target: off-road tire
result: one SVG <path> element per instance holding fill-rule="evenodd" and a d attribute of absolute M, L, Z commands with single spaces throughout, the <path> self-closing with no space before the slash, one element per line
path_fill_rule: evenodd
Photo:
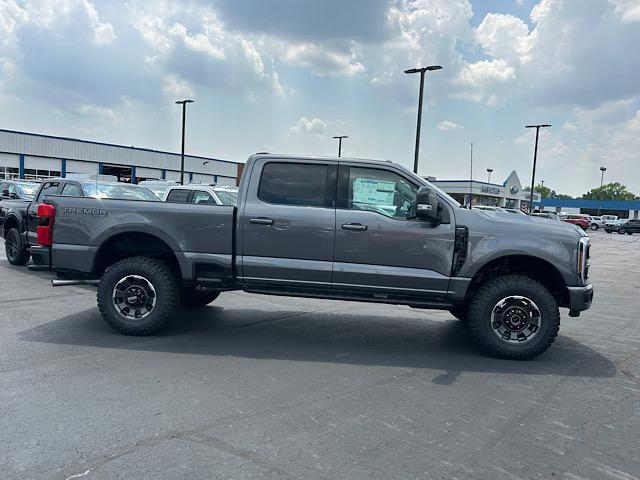
<path fill-rule="evenodd" d="M 164 262 L 146 257 L 132 257 L 120 261 L 109 267 L 103 275 L 98 286 L 97 299 L 98 307 L 106 323 L 121 334 L 139 336 L 145 336 L 153 334 L 162 329 L 172 318 L 180 302 L 180 287 L 177 276 Z M 117 283 L 128 276 L 133 275 L 144 277 L 152 286 L 155 291 L 155 305 L 145 318 L 138 320 L 131 320 L 124 317 L 118 310 L 113 302 L 114 289 Z"/>
<path fill-rule="evenodd" d="M 30 254 L 26 247 L 25 243 L 22 236 L 17 228 L 11 228 L 7 233 L 5 239 L 5 251 L 7 259 L 12 265 L 24 265 L 29 262 Z M 15 250 L 12 248 L 15 247 Z"/>
<path fill-rule="evenodd" d="M 462 322 L 466 323 L 468 320 L 468 304 L 458 304 L 449 309 L 449 311 L 454 317 Z"/>
<path fill-rule="evenodd" d="M 217 290 L 211 290 L 207 289 L 203 290 L 196 290 L 186 288 L 188 289 L 183 289 L 181 297 L 181 303 L 183 307 L 194 308 L 204 307 L 217 299 L 221 292 Z"/>
<path fill-rule="evenodd" d="M 527 360 L 544 353 L 554 341 L 558 333 L 560 322 L 560 317 L 557 302 L 551 293 L 540 283 L 528 277 L 521 275 L 506 275 L 491 279 L 479 287 L 473 296 L 469 305 L 468 316 L 468 328 L 473 338 L 484 351 L 490 355 L 498 358 L 518 360 Z M 500 300 L 510 296 L 522 296 L 530 299 L 539 307 L 541 319 L 539 329 L 534 338 L 524 344 L 512 344 L 500 339 L 494 332 L 492 326 L 492 313 L 494 308 Z"/>

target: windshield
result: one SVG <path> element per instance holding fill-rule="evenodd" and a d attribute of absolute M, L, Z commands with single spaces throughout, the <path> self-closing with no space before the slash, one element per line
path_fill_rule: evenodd
<path fill-rule="evenodd" d="M 86 196 L 90 197 L 129 200 L 137 200 L 160 201 L 158 197 L 150 190 L 144 187 L 133 185 L 121 184 L 123 185 L 110 184 L 90 183 L 83 183 L 83 188 Z"/>
<path fill-rule="evenodd" d="M 17 190 L 20 197 L 34 197 L 35 194 L 40 184 L 36 183 L 16 183 Z"/>
<path fill-rule="evenodd" d="M 237 205 L 237 200 L 238 192 L 229 190 L 213 190 L 219 198 L 223 205 Z"/>

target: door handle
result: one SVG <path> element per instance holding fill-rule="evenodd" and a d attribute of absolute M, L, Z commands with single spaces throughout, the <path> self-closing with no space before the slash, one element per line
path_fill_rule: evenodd
<path fill-rule="evenodd" d="M 366 231 L 368 227 L 364 225 L 357 223 L 350 223 L 348 224 L 342 224 L 342 229 L 346 230 L 359 231 Z"/>
<path fill-rule="evenodd" d="M 250 218 L 248 223 L 263 225 L 273 225 L 274 222 L 273 219 L 265 218 Z"/>

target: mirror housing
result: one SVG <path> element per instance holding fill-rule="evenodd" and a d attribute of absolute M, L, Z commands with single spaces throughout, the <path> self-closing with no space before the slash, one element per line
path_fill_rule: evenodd
<path fill-rule="evenodd" d="M 10 197 L 10 194 L 8 189 L 4 189 L 3 191 L 2 189 L 1 195 L 4 197 Z"/>
<path fill-rule="evenodd" d="M 421 219 L 427 220 L 437 224 L 440 220 L 440 209 L 438 197 L 434 194 L 430 188 L 426 186 L 421 186 L 417 193 L 416 198 L 415 216 Z"/>

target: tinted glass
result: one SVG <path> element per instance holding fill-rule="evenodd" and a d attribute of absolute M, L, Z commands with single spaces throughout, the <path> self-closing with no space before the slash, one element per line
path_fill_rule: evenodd
<path fill-rule="evenodd" d="M 216 194 L 220 200 L 224 205 L 237 205 L 237 195 L 238 195 L 237 191 L 228 191 L 224 190 L 224 191 L 215 190 Z"/>
<path fill-rule="evenodd" d="M 117 199 L 126 200 L 135 200 L 158 201 L 160 200 L 149 189 L 140 186 L 123 184 L 104 184 L 88 182 L 83 184 L 83 188 L 86 196 L 97 198 Z"/>
<path fill-rule="evenodd" d="M 325 206 L 326 185 L 327 177 L 327 166 L 315 164 L 281 163 L 270 162 L 266 164 L 263 169 L 258 191 L 258 198 L 268 203 L 303 206 L 311 206 L 320 207 Z"/>
<path fill-rule="evenodd" d="M 80 190 L 79 186 L 75 184 L 74 184 L 69 183 L 65 184 L 62 190 L 61 195 L 66 196 L 82 196 L 82 192 Z"/>
<path fill-rule="evenodd" d="M 191 192 L 190 190 L 182 189 L 172 189 L 169 193 L 166 200 L 168 202 L 183 203 L 187 203 L 189 196 Z"/>
<path fill-rule="evenodd" d="M 195 191 L 192 198 L 191 203 L 198 204 L 204 204 L 215 205 L 216 203 L 212 196 L 208 193 L 204 191 Z"/>
<path fill-rule="evenodd" d="M 59 182 L 49 182 L 45 183 L 38 197 L 38 201 L 41 201 L 45 195 L 52 194 L 56 194 L 59 186 Z"/>
<path fill-rule="evenodd" d="M 401 219 L 406 219 L 409 208 L 415 201 L 418 188 L 402 177 L 392 172 L 378 169 L 351 167 L 349 171 L 349 177 L 348 208 L 372 211 L 390 217 Z"/>

